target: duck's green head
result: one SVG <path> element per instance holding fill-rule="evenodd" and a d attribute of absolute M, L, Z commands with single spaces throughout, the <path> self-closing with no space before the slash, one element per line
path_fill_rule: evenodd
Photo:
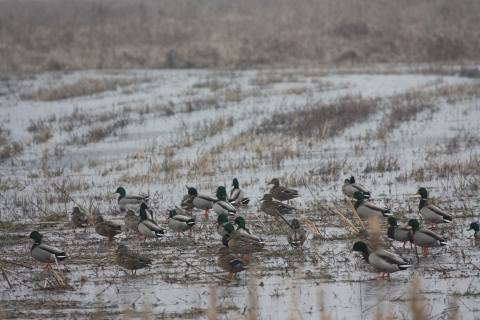
<path fill-rule="evenodd" d="M 234 177 L 232 185 L 234 188 L 239 188 L 239 183 L 236 177 L 235 179 Z"/>
<path fill-rule="evenodd" d="M 37 244 L 41 244 L 42 235 L 37 231 L 32 231 L 28 238 L 34 239 L 36 245 Z"/>
<path fill-rule="evenodd" d="M 351 176 L 349 182 L 351 183 L 349 184 L 354 184 L 355 183 L 355 179 L 354 176 Z"/>
<path fill-rule="evenodd" d="M 467 230 L 472 230 L 472 229 L 476 232 L 480 231 L 479 230 L 479 226 L 478 223 L 474 222 L 470 224 L 470 228 Z"/>
<path fill-rule="evenodd" d="M 246 223 L 243 217 L 239 216 L 234 220 L 234 222 L 238 227 L 238 229 L 243 228 L 245 228 Z"/>
<path fill-rule="evenodd" d="M 295 219 L 292 219 L 291 223 L 291 227 L 294 229 L 298 229 L 300 228 L 300 224 L 299 220 Z"/>
<path fill-rule="evenodd" d="M 407 226 L 409 226 L 413 228 L 414 229 L 419 229 L 419 222 L 415 219 L 410 219 L 407 224 Z"/>
<path fill-rule="evenodd" d="M 352 251 L 357 251 L 361 252 L 365 250 L 366 248 L 367 250 L 367 246 L 364 242 L 360 241 L 357 241 L 359 242 L 355 242 L 351 251 L 354 250 Z"/>
<path fill-rule="evenodd" d="M 224 228 L 225 231 L 229 234 L 233 233 L 235 230 L 234 226 L 230 223 L 227 223 Z"/>
<path fill-rule="evenodd" d="M 217 199 L 221 200 L 226 201 L 227 194 L 226 189 L 224 186 L 220 186 L 217 188 L 216 195 Z"/>
<path fill-rule="evenodd" d="M 415 195 L 420 195 L 422 199 L 428 199 L 428 193 L 426 189 L 422 187 L 422 188 L 419 189 Z"/>
<path fill-rule="evenodd" d="M 188 190 L 188 194 L 192 196 L 198 195 L 198 193 L 196 189 L 197 188 L 191 187 L 189 187 Z"/>
<path fill-rule="evenodd" d="M 126 194 L 126 192 L 124 188 L 122 187 L 118 187 L 116 191 L 112 193 L 116 194 L 114 193 L 119 193 L 120 195 L 125 196 Z"/>
<path fill-rule="evenodd" d="M 169 218 L 172 218 L 177 215 L 177 214 L 176 210 L 170 210 L 169 214 Z"/>
<path fill-rule="evenodd" d="M 387 221 L 390 226 L 397 226 L 397 219 L 395 217 L 391 216 L 390 216 Z"/>
<path fill-rule="evenodd" d="M 146 203 L 141 203 L 140 210 L 140 216 L 142 221 L 148 219 L 147 213 L 146 210 L 148 209 L 148 205 L 147 207 Z"/>
<path fill-rule="evenodd" d="M 228 217 L 224 214 L 220 214 L 217 218 L 217 223 L 220 224 L 225 223 L 223 222 L 228 222 Z"/>
<path fill-rule="evenodd" d="M 358 191 L 356 191 L 353 195 L 353 197 L 357 200 L 363 200 L 364 198 L 364 196 L 362 192 Z"/>

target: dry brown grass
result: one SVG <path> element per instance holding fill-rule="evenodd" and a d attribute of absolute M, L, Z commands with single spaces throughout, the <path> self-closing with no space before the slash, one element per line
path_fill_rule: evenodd
<path fill-rule="evenodd" d="M 478 60 L 480 56 L 480 3 L 475 0 L 456 0 L 447 2 L 407 0 L 403 2 L 364 0 L 315 1 L 303 0 L 293 2 L 284 0 L 262 1 L 249 0 L 232 2 L 224 0 L 196 1 L 110 0 L 28 1 L 2 1 L 0 7 L 1 34 L 0 39 L 0 71 L 23 71 L 137 68 L 191 68 L 224 66 L 249 67 L 257 65 L 279 66 L 284 65 L 316 65 L 325 63 L 350 64 L 367 62 L 417 62 Z"/>

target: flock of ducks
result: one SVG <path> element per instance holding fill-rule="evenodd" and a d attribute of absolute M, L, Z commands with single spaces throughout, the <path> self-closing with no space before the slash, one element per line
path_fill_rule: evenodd
<path fill-rule="evenodd" d="M 236 277 L 238 272 L 249 269 L 251 254 L 266 251 L 266 245 L 263 239 L 255 235 L 248 229 L 244 218 L 236 215 L 238 207 L 248 204 L 250 200 L 239 187 L 239 181 L 235 178 L 232 183 L 233 189 L 227 194 L 225 187 L 221 186 L 217 188 L 215 197 L 207 194 L 199 194 L 195 188 L 186 186 L 188 191 L 182 200 L 181 208 L 191 212 L 194 208 L 205 211 L 202 215 L 207 218 L 211 208 L 217 215 L 216 230 L 222 240 L 223 247 L 218 251 L 217 265 L 228 273 L 227 278 Z M 399 226 L 389 209 L 378 206 L 368 201 L 372 193 L 356 182 L 353 176 L 343 182 L 342 193 L 347 197 L 355 199 L 354 207 L 360 218 L 369 221 L 387 218 L 387 235 L 390 239 L 403 242 L 403 249 L 407 243 L 424 248 L 422 254 L 426 256 L 429 248 L 444 246 L 448 244 L 445 238 L 428 229 L 420 228 L 418 220 L 410 219 L 405 226 Z M 125 231 L 126 235 L 131 231 L 144 238 L 142 244 L 146 243 L 147 238 L 156 239 L 165 236 L 165 231 L 153 218 L 153 211 L 148 208 L 149 196 L 128 194 L 122 186 L 113 193 L 119 193 L 118 204 L 121 211 L 126 213 L 123 226 L 105 219 L 100 215 L 94 217 L 96 232 L 111 242 L 115 236 Z M 288 243 L 295 249 L 301 249 L 308 237 L 297 219 L 293 219 L 289 222 L 283 218 L 284 214 L 293 214 L 297 209 L 288 203 L 301 195 L 297 191 L 281 185 L 276 177 L 268 183 L 274 186 L 263 196 L 260 210 L 266 214 L 277 218 L 281 217 L 291 229 L 287 237 Z M 365 261 L 383 274 L 380 278 L 390 277 L 390 273 L 407 269 L 413 265 L 407 260 L 399 255 L 380 248 L 373 249 L 363 241 L 356 241 L 351 250 L 361 252 Z M 42 243 L 42 235 L 34 230 L 29 237 L 35 241 L 30 253 L 34 259 L 47 264 L 44 269 L 49 268 L 50 264 L 66 259 L 68 255 L 60 249 Z M 435 228 L 438 224 L 452 222 L 452 216 L 428 201 L 428 191 L 421 187 L 416 194 L 420 196 L 419 211 L 423 218 Z M 153 261 L 138 254 L 130 253 L 126 245 L 120 245 L 115 252 L 117 265 L 131 271 L 132 275 L 136 274 L 136 270 L 150 266 Z M 177 214 L 177 210 L 169 210 L 168 227 L 179 236 L 189 230 L 188 238 L 192 236 L 195 219 L 190 216 Z M 83 228 L 85 233 L 89 223 L 87 215 L 75 206 L 71 215 L 71 220 L 74 226 L 73 233 L 78 228 Z M 470 230 L 475 230 L 474 239 L 480 239 L 479 225 L 475 222 L 470 224 Z M 139 208 L 139 215 L 127 207 Z"/>

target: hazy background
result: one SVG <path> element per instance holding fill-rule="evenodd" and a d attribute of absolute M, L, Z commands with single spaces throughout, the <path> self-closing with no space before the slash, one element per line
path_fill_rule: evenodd
<path fill-rule="evenodd" d="M 427 62 L 450 61 L 460 63 L 480 60 L 480 0 L 443 1 L 439 0 L 265 0 L 101 0 L 54 0 L 16 1 L 0 1 L 0 71 L 28 71 L 127 68 L 200 68 L 222 66 L 241 68 L 265 66 L 315 66 L 327 64 L 343 64 L 381 62 Z"/>

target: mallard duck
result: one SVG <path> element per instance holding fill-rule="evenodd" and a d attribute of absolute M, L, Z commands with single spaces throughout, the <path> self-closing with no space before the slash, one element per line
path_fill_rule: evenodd
<path fill-rule="evenodd" d="M 263 201 L 260 208 L 263 212 L 269 215 L 274 216 L 278 219 L 278 214 L 290 214 L 294 212 L 297 209 L 293 207 L 282 203 L 283 202 L 274 201 L 272 195 L 270 194 L 265 194 L 261 200 L 259 201 Z"/>
<path fill-rule="evenodd" d="M 74 207 L 73 210 L 71 217 L 71 221 L 73 222 L 74 228 L 73 232 L 75 233 L 76 232 L 76 228 L 81 227 L 79 228 L 84 228 L 84 233 L 86 233 L 86 229 L 88 225 L 88 221 L 87 217 L 83 211 L 82 213 L 78 207 Z"/>
<path fill-rule="evenodd" d="M 305 231 L 301 228 L 299 220 L 295 219 L 292 219 L 291 223 L 292 231 L 288 234 L 287 239 L 288 243 L 295 249 L 302 248 L 304 243 L 306 240 L 306 235 Z"/>
<path fill-rule="evenodd" d="M 204 216 L 208 219 L 208 213 L 209 209 L 212 209 L 213 205 L 213 203 L 217 200 L 215 197 L 208 195 L 203 194 L 199 194 L 195 188 L 186 186 L 188 190 L 188 194 L 192 197 L 192 202 L 194 206 L 195 207 L 199 209 L 205 210 Z"/>
<path fill-rule="evenodd" d="M 132 275 L 136 274 L 136 270 L 148 267 L 152 265 L 152 260 L 148 258 L 133 254 L 128 252 L 128 248 L 123 244 L 118 246 L 117 250 L 115 251 L 116 255 L 116 263 L 120 266 L 126 269 L 131 270 Z"/>
<path fill-rule="evenodd" d="M 127 196 L 125 189 L 122 187 L 118 187 L 117 189 L 113 194 L 117 193 L 121 195 L 118 198 L 118 204 L 121 211 L 124 212 L 127 208 L 127 206 L 133 206 L 137 208 L 141 203 L 150 201 L 149 200 L 149 195 L 142 195 L 128 194 Z"/>
<path fill-rule="evenodd" d="M 392 239 L 395 240 L 404 242 L 403 243 L 403 247 L 404 249 L 407 242 L 410 238 L 411 228 L 397 226 L 397 219 L 392 216 L 388 218 L 387 226 L 388 225 L 390 226 L 387 230 L 387 236 Z"/>
<path fill-rule="evenodd" d="M 128 232 L 129 230 L 133 230 L 134 232 L 139 233 L 138 226 L 139 220 L 140 222 L 140 217 L 136 215 L 135 214 L 132 210 L 129 209 L 123 219 L 125 224 L 125 231 L 128 237 Z"/>
<path fill-rule="evenodd" d="M 355 251 L 362 252 L 365 261 L 371 265 L 375 269 L 382 272 L 382 275 L 377 278 L 385 279 L 385 275 L 386 273 L 389 280 L 391 273 L 407 269 L 412 266 L 407 260 L 400 256 L 385 250 L 381 249 L 374 251 L 368 248 L 367 244 L 361 241 L 357 241 L 359 242 L 355 242 L 351 251 Z"/>
<path fill-rule="evenodd" d="M 156 239 L 164 236 L 164 231 L 153 219 L 149 219 L 146 211 L 148 207 L 145 203 L 142 203 L 140 207 L 140 219 L 141 219 L 138 223 L 138 229 L 140 233 L 144 236 L 144 241 L 141 243 L 145 245 L 147 237 Z"/>
<path fill-rule="evenodd" d="M 360 184 L 355 183 L 355 179 L 352 175 L 350 179 L 345 179 L 344 184 L 342 187 L 342 191 L 344 195 L 349 197 L 352 198 L 354 194 L 354 193 L 358 191 L 363 193 L 365 199 L 366 199 L 370 198 L 371 192 L 365 188 L 365 187 Z"/>
<path fill-rule="evenodd" d="M 231 252 L 228 248 L 222 246 L 218 252 L 220 255 L 217 261 L 217 265 L 222 269 L 229 272 L 228 276 L 225 278 L 230 279 L 233 272 L 234 276 L 232 277 L 236 278 L 237 273 L 248 269 L 250 262 L 242 258 L 237 257 L 233 254 Z"/>
<path fill-rule="evenodd" d="M 420 195 L 421 198 L 419 204 L 419 209 L 420 213 L 427 222 L 428 220 L 431 224 L 431 227 L 434 228 L 438 226 L 438 223 L 451 223 L 453 218 L 447 213 L 434 204 L 428 204 L 428 193 L 426 189 L 422 187 L 417 192 L 415 195 Z"/>
<path fill-rule="evenodd" d="M 244 255 L 248 255 L 244 258 L 249 260 L 251 254 L 253 253 L 265 251 L 265 244 L 263 240 L 259 237 L 249 234 L 245 229 L 239 229 L 234 231 L 228 239 L 228 245 L 229 249 L 236 253 Z"/>
<path fill-rule="evenodd" d="M 224 214 L 220 214 L 219 216 L 218 214 L 217 221 L 214 223 L 219 225 L 217 227 L 217 232 L 223 237 L 227 232 L 225 229 L 225 225 L 229 223 L 228 216 Z"/>
<path fill-rule="evenodd" d="M 232 203 L 237 206 L 244 204 L 245 205 L 249 203 L 250 199 L 245 197 L 244 196 L 244 191 L 239 188 L 239 183 L 237 179 L 238 178 L 234 178 L 232 183 L 233 189 L 230 190 L 229 197 L 228 201 Z"/>
<path fill-rule="evenodd" d="M 229 245 L 230 238 L 235 230 L 234 226 L 230 223 L 227 223 L 224 228 L 224 230 L 226 233 L 222 238 L 222 243 L 225 247 L 229 247 L 228 243 Z M 221 230 L 218 232 L 222 232 L 222 230 Z"/>
<path fill-rule="evenodd" d="M 294 198 L 299 197 L 298 191 L 288 188 L 289 187 L 280 186 L 279 181 L 278 179 L 274 178 L 268 184 L 268 185 L 273 184 L 273 187 L 271 188 L 269 193 L 273 196 L 272 197 L 278 200 L 283 201 L 287 200 L 288 201 Z"/>
<path fill-rule="evenodd" d="M 247 233 L 252 234 L 252 232 L 246 227 L 246 223 L 243 217 L 239 216 L 237 217 L 236 217 L 234 221 L 234 225 L 237 225 L 237 230 L 240 229 L 242 229 L 246 231 Z"/>
<path fill-rule="evenodd" d="M 366 220 L 370 220 L 375 218 L 379 220 L 384 217 L 391 216 L 392 214 L 389 209 L 380 207 L 372 203 L 365 201 L 363 193 L 357 190 L 354 194 L 354 198 L 357 200 L 354 205 L 354 207 L 358 214 L 360 218 Z"/>
<path fill-rule="evenodd" d="M 444 246 L 449 244 L 442 236 L 438 235 L 432 231 L 424 228 L 420 229 L 418 221 L 415 219 L 410 219 L 406 225 L 412 227 L 412 232 L 409 240 L 415 245 L 420 247 L 424 247 L 424 251 L 421 253 L 425 256 L 428 255 L 428 247 L 439 247 Z"/>
<path fill-rule="evenodd" d="M 180 237 L 180 232 L 184 232 L 188 230 L 190 230 L 189 235 L 187 236 L 191 237 L 193 229 L 192 229 L 195 224 L 195 220 L 193 218 L 186 216 L 177 214 L 176 210 L 171 210 L 169 214 L 169 220 L 168 225 L 171 230 L 176 231 L 177 231 L 177 236 Z"/>
<path fill-rule="evenodd" d="M 233 216 L 236 215 L 236 210 L 234 206 L 231 203 L 227 202 L 227 195 L 225 187 L 221 186 L 219 186 L 216 192 L 216 196 L 218 200 L 214 201 L 213 205 L 213 209 L 215 213 L 220 214 L 224 214 Z"/>
<path fill-rule="evenodd" d="M 111 242 L 113 239 L 113 237 L 122 232 L 122 227 L 119 225 L 110 221 L 105 221 L 101 215 L 97 215 L 95 218 L 96 222 L 95 223 L 95 231 L 100 235 L 106 237 L 108 237 L 108 241 Z"/>
<path fill-rule="evenodd" d="M 479 227 L 478 223 L 474 222 L 472 223 L 471 223 L 469 228 L 468 231 L 470 230 L 474 230 L 475 231 L 473 236 L 474 236 L 475 239 L 480 239 L 480 236 Z"/>
<path fill-rule="evenodd" d="M 45 263 L 46 261 L 47 265 L 43 268 L 46 270 L 48 269 L 51 263 L 61 261 L 69 257 L 64 251 L 57 248 L 41 243 L 42 239 L 42 235 L 36 231 L 32 231 L 27 239 L 34 239 L 35 242 L 31 248 L 31 253 L 32 257 L 38 261 Z"/>

